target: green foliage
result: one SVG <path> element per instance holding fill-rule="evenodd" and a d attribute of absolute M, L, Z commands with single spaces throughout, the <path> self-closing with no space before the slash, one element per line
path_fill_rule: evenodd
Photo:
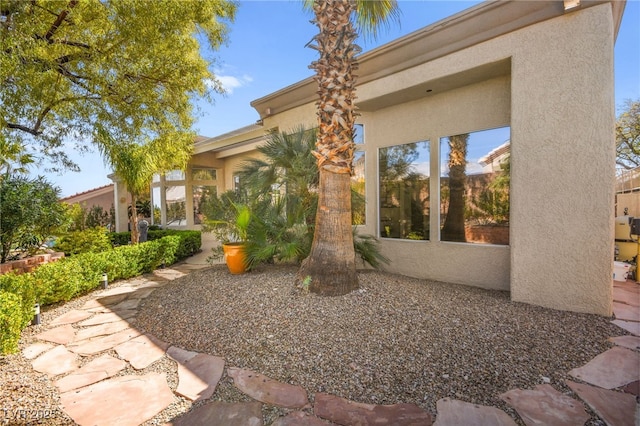
<path fill-rule="evenodd" d="M 315 145 L 315 131 L 298 127 L 290 133 L 272 132 L 264 145 L 258 148 L 264 159 L 252 159 L 245 162 L 239 173 L 246 193 L 241 191 L 228 191 L 202 204 L 201 210 L 205 217 L 203 231 L 213 232 L 216 239 L 223 242 L 238 240 L 238 218 L 248 219 L 240 221 L 247 225 L 246 238 L 240 238 L 246 242 L 245 250 L 250 268 L 261 263 L 292 262 L 299 263 L 309 255 L 312 243 L 317 205 L 318 170 L 312 152 Z M 380 254 L 373 236 L 360 236 L 358 242 L 354 241 L 354 248 L 362 260 L 377 268 L 384 259 Z M 352 190 L 352 199 L 357 199 L 362 203 L 361 196 L 356 190 Z M 214 249 L 213 258 L 222 257 L 221 249 Z"/>
<path fill-rule="evenodd" d="M 0 334 L 0 354 L 12 353 L 16 352 L 18 348 L 17 344 L 23 327 L 22 323 L 21 308 L 21 299 L 16 295 L 11 293 L 0 291 L 0 330 L 2 330 L 2 334 Z"/>
<path fill-rule="evenodd" d="M 154 1 L 142 0 L 78 1 L 58 0 L 6 1 L 2 3 L 2 19 L 0 23 L 0 140 L 16 141 L 19 145 L 39 143 L 43 157 L 65 167 L 74 166 L 65 153 L 65 149 L 85 150 L 93 144 L 102 145 L 104 135 L 94 134 L 94 129 L 102 129 L 112 139 L 125 144 L 147 138 L 161 141 L 168 148 L 173 140 L 180 144 L 183 139 L 193 140 L 189 131 L 193 120 L 192 100 L 195 95 L 209 99 L 212 92 L 223 92 L 222 86 L 212 73 L 210 64 L 202 55 L 206 48 L 217 50 L 227 39 L 227 25 L 234 18 L 236 3 L 224 0 L 174 0 Z M 62 142 L 69 139 L 76 141 L 76 147 L 65 147 Z"/>
<path fill-rule="evenodd" d="M 21 331 L 33 319 L 33 307 L 36 302 L 45 305 L 65 301 L 94 289 L 99 285 L 102 273 L 107 272 L 110 281 L 129 278 L 152 271 L 163 263 L 168 265 L 174 263 L 181 239 L 175 234 L 160 239 L 136 245 L 125 246 L 98 253 L 85 253 L 40 266 L 34 272 L 18 275 L 11 273 L 0 275 L 0 349 L 0 354 L 15 350 Z"/>
<path fill-rule="evenodd" d="M 106 229 L 102 227 L 86 228 L 80 231 L 74 231 L 66 233 L 56 241 L 55 249 L 63 252 L 67 255 L 73 255 L 83 253 L 100 252 L 112 249 L 112 245 Z"/>
<path fill-rule="evenodd" d="M 252 214 L 248 202 L 248 198 L 243 192 L 230 190 L 222 194 L 218 197 L 212 197 L 201 205 L 201 209 L 204 219 L 202 228 L 204 232 L 212 232 L 216 239 L 223 243 L 247 241 L 249 226 L 252 220 Z"/>
<path fill-rule="evenodd" d="M 19 249 L 30 254 L 35 253 L 48 237 L 56 233 L 68 222 L 67 209 L 64 205 L 58 202 L 59 189 L 53 186 L 42 177 L 33 179 L 17 176 L 11 176 L 0 180 L 0 262 L 6 261 L 12 249 Z"/>
<path fill-rule="evenodd" d="M 626 169 L 631 169 L 640 166 L 640 100 L 633 101 L 627 100 L 626 105 L 626 109 L 618 118 L 615 129 L 616 139 L 616 153 L 617 155 L 616 164 Z"/>
<path fill-rule="evenodd" d="M 385 256 L 381 254 L 378 246 L 379 242 L 374 236 L 365 234 L 359 234 L 355 226 L 353 230 L 354 250 L 357 256 L 365 263 L 377 269 L 383 264 L 389 264 L 390 260 Z"/>
<path fill-rule="evenodd" d="M 178 230 L 169 229 L 165 230 L 150 230 L 148 233 L 148 241 L 152 241 L 160 239 L 166 236 L 175 236 L 179 237 L 179 243 L 175 253 L 175 257 L 176 261 L 184 259 L 196 253 L 200 250 L 202 242 L 201 232 L 193 230 Z M 122 232 L 120 233 L 109 233 L 108 235 L 113 246 L 127 245 L 130 240 L 130 232 Z M 166 262 L 168 264 L 174 262 Z"/>

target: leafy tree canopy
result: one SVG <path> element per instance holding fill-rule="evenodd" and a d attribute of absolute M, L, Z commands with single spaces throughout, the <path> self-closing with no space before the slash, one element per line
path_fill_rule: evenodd
<path fill-rule="evenodd" d="M 616 125 L 616 155 L 617 153 L 616 163 L 626 169 L 631 169 L 640 166 L 640 100 L 634 101 L 628 100 L 626 104 L 626 109 L 618 118 Z"/>
<path fill-rule="evenodd" d="M 226 0 L 66 0 L 2 0 L 0 6 L 0 141 L 9 141 L 38 152 L 53 162 L 56 167 L 77 168 L 63 152 L 63 142 L 72 142 L 77 150 L 86 150 L 92 142 L 99 146 L 106 141 L 134 141 L 173 138 L 194 140 L 188 132 L 193 120 L 190 97 L 194 95 L 207 96 L 213 91 L 224 91 L 201 54 L 201 40 L 215 50 L 226 40 L 227 25 L 234 17 L 236 5 Z"/>

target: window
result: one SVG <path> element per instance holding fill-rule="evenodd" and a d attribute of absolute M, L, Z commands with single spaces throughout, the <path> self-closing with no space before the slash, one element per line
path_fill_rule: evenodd
<path fill-rule="evenodd" d="M 174 170 L 167 172 L 165 175 L 165 180 L 168 181 L 184 181 L 185 179 L 185 172 L 181 170 Z"/>
<path fill-rule="evenodd" d="M 193 168 L 191 176 L 193 181 L 199 181 L 216 180 L 216 169 L 210 168 Z"/>
<path fill-rule="evenodd" d="M 380 237 L 419 240 L 429 240 L 429 169 L 430 165 L 429 150 L 429 142 L 425 141 L 388 147 L 379 149 L 380 216 Z"/>
<path fill-rule="evenodd" d="M 233 178 L 233 187 L 234 191 L 239 192 L 241 189 L 240 176 L 238 175 L 234 175 Z"/>
<path fill-rule="evenodd" d="M 152 187 L 152 204 L 153 208 L 152 219 L 152 223 L 157 225 L 161 225 L 161 187 Z"/>
<path fill-rule="evenodd" d="M 499 244 L 505 245 L 509 244 L 509 216 L 510 204 L 509 197 L 510 175 L 510 127 L 462 134 L 441 138 L 440 142 L 441 154 L 440 204 L 440 241 Z"/>
<path fill-rule="evenodd" d="M 203 219 L 202 206 L 213 198 L 215 198 L 217 194 L 217 190 L 216 186 L 203 186 L 193 186 L 192 189 L 193 198 L 193 202 L 194 224 L 201 224 Z"/>
<path fill-rule="evenodd" d="M 354 127 L 354 135 L 353 140 L 355 144 L 364 144 L 364 125 L 360 124 L 355 124 Z"/>
<path fill-rule="evenodd" d="M 352 225 L 365 225 L 366 208 L 365 189 L 365 153 L 361 151 L 357 151 L 354 153 L 353 166 L 353 173 L 351 177 L 352 199 Z"/>
<path fill-rule="evenodd" d="M 186 193 L 184 184 L 177 186 L 165 186 L 166 208 L 166 217 L 167 225 L 186 225 L 186 212 L 185 197 Z"/>

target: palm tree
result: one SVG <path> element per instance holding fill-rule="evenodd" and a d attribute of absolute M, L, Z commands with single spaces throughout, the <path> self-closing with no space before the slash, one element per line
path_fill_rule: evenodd
<path fill-rule="evenodd" d="M 468 145 L 469 133 L 459 135 L 449 136 L 448 141 L 450 151 L 448 163 L 449 169 L 449 199 L 448 210 L 444 224 L 441 233 L 441 239 L 445 241 L 466 242 L 465 231 L 465 202 L 466 166 L 467 162 L 466 158 Z"/>
<path fill-rule="evenodd" d="M 105 130 L 97 127 L 96 132 L 101 141 L 99 146 L 104 159 L 111 165 L 116 175 L 125 185 L 131 196 L 131 213 L 130 217 L 131 231 L 131 244 L 137 244 L 139 240 L 137 210 L 138 199 L 143 194 L 148 193 L 153 174 L 164 172 L 173 169 L 185 169 L 191 154 L 193 145 L 194 135 L 188 132 L 171 132 L 151 140 L 146 140 L 140 143 L 132 142 L 115 142 Z"/>
<path fill-rule="evenodd" d="M 315 70 L 319 97 L 317 104 L 318 130 L 315 155 L 319 172 L 319 196 L 314 237 L 310 255 L 303 263 L 299 271 L 299 280 L 310 282 L 309 290 L 322 295 L 343 295 L 358 288 L 351 222 L 351 179 L 353 156 L 355 145 L 353 141 L 356 112 L 355 101 L 355 90 L 357 62 L 356 56 L 361 50 L 355 43 L 358 34 L 355 26 L 375 36 L 377 27 L 390 18 L 398 16 L 397 0 L 368 1 L 364 0 L 313 0 L 306 0 L 305 4 L 313 10 L 315 18 L 313 22 L 319 27 L 319 33 L 309 45 L 319 52 L 319 59 L 309 66 Z"/>

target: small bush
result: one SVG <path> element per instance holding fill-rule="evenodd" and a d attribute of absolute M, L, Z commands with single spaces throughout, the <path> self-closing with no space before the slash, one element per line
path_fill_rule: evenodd
<path fill-rule="evenodd" d="M 110 281 L 129 278 L 154 270 L 161 264 L 171 264 L 175 262 L 177 253 L 189 251 L 191 246 L 180 247 L 181 243 L 196 237 L 182 238 L 178 235 L 169 235 L 160 239 L 136 245 L 125 246 L 97 253 L 83 253 L 52 263 L 42 265 L 33 272 L 19 275 L 12 273 L 0 275 L 0 340 L 0 353 L 6 353 L 15 350 L 21 329 L 28 325 L 33 317 L 33 307 L 36 302 L 45 305 L 67 300 L 96 288 L 99 284 L 102 273 L 107 272 Z"/>
<path fill-rule="evenodd" d="M 176 230 L 172 229 L 158 230 L 150 230 L 148 232 L 148 241 L 152 241 L 160 239 L 166 236 L 172 236 L 172 235 L 180 237 L 180 242 L 175 255 L 175 261 L 181 260 L 193 255 L 199 251 L 202 243 L 201 232 L 193 230 Z M 110 233 L 109 237 L 113 246 L 128 246 L 131 239 L 130 232 L 120 232 L 118 233 Z"/>
<path fill-rule="evenodd" d="M 17 345 L 23 325 L 23 319 L 21 301 L 20 297 L 12 293 L 0 291 L 0 330 L 2 330 L 2 334 L 0 334 L 0 353 L 13 353 L 17 351 L 19 345 Z"/>
<path fill-rule="evenodd" d="M 63 252 L 67 255 L 72 255 L 84 253 L 94 253 L 112 249 L 111 240 L 103 227 L 96 227 L 78 231 L 72 231 L 62 236 L 55 244 L 55 249 Z"/>

